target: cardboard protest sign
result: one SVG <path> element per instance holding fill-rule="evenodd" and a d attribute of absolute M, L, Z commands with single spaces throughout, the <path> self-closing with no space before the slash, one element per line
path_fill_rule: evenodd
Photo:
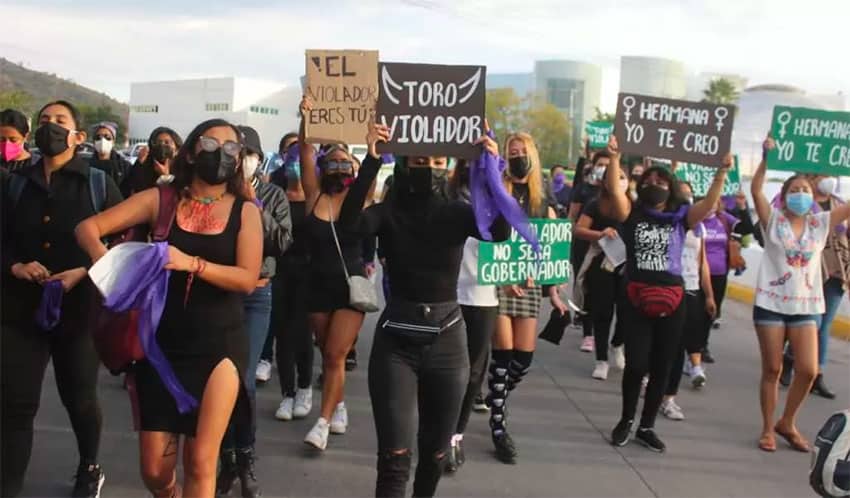
<path fill-rule="evenodd" d="M 826 111 L 814 109 L 795 107 L 776 106 L 773 113 L 771 135 L 776 143 L 776 148 L 768 152 L 767 164 L 770 169 L 835 176 L 850 176 L 850 112 Z"/>
<path fill-rule="evenodd" d="M 704 197 L 707 193 L 712 183 L 718 169 L 691 163 L 680 163 L 677 168 L 675 173 L 678 178 L 691 184 L 693 195 L 696 197 Z M 722 196 L 736 195 L 741 189 L 740 173 L 738 160 L 738 156 L 734 154 L 734 161 L 733 166 L 728 173 L 724 184 Z"/>
<path fill-rule="evenodd" d="M 513 230 L 508 241 L 498 243 L 482 242 L 479 247 L 478 270 L 478 284 L 483 285 L 500 285 L 525 284 L 530 277 L 537 284 L 555 284 L 567 282 L 571 278 L 572 270 L 569 262 L 572 236 L 572 223 L 566 220 L 531 219 L 530 223 L 541 244 L 541 252 L 539 256 L 535 254 L 531 246 Z"/>
<path fill-rule="evenodd" d="M 471 159 L 477 157 L 481 148 L 472 144 L 484 133 L 485 93 L 486 66 L 458 66 L 400 63 L 380 63 L 379 68 L 380 83 L 377 110 L 377 121 L 390 127 L 390 142 L 379 145 L 378 150 L 404 156 L 445 156 Z"/>
<path fill-rule="evenodd" d="M 377 96 L 377 77 L 378 51 L 342 50 L 306 50 L 306 78 L 304 92 L 313 100 L 313 108 L 305 118 L 305 131 L 307 141 L 313 143 L 341 143 L 352 144 L 365 143 L 369 122 L 373 115 Z"/>
<path fill-rule="evenodd" d="M 594 121 L 592 122 L 587 122 L 585 130 L 588 138 L 588 144 L 591 149 L 603 149 L 607 147 L 609 139 L 614 127 L 613 123 L 601 121 Z"/>
<path fill-rule="evenodd" d="M 734 116 L 734 106 L 703 103 L 653 97 L 643 95 L 619 93 L 614 135 L 622 152 L 718 167 L 722 165 L 723 158 L 730 150 Z"/>

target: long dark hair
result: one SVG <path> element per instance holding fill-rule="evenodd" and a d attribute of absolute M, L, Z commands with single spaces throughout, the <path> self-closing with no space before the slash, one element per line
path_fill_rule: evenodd
<path fill-rule="evenodd" d="M 157 140 L 158 136 L 164 133 L 169 135 L 174 142 L 177 150 L 181 148 L 183 144 L 183 140 L 177 132 L 168 127 L 161 126 L 154 129 L 149 136 L 147 143 L 149 152 Z M 141 164 L 146 167 L 153 168 L 153 154 L 149 153 L 145 159 Z"/>
<path fill-rule="evenodd" d="M 671 212 L 676 211 L 686 202 L 680 192 L 679 185 L 679 181 L 675 174 L 667 168 L 660 166 L 654 166 L 645 170 L 638 183 L 638 191 L 642 187 L 647 178 L 653 173 L 660 177 L 668 183 L 670 195 L 666 203 L 665 211 Z M 638 204 L 642 204 L 639 199 Z M 655 206 L 647 206 L 653 208 Z"/>
<path fill-rule="evenodd" d="M 234 132 L 238 141 L 242 142 L 241 133 L 236 126 L 223 119 L 210 119 L 196 126 L 188 136 L 185 143 L 180 148 L 172 166 L 172 172 L 175 177 L 173 184 L 178 191 L 182 191 L 190 185 L 195 174 L 193 165 L 188 162 L 189 157 L 194 157 L 194 148 L 203 134 L 210 129 L 218 127 L 230 127 Z M 241 168 L 237 168 L 237 172 L 227 182 L 227 191 L 238 198 L 244 200 L 248 199 L 244 180 Z M 244 148 L 237 159 L 237 164 L 241 166 L 244 153 Z"/>

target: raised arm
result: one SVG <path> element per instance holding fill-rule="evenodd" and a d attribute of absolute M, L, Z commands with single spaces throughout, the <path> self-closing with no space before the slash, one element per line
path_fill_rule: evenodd
<path fill-rule="evenodd" d="M 122 232 L 133 226 L 145 224 L 153 226 L 158 215 L 159 203 L 159 188 L 150 188 L 133 195 L 128 199 L 79 223 L 74 231 L 78 244 L 89 256 L 94 263 L 107 252 L 107 248 L 101 240 L 110 235 Z"/>
<path fill-rule="evenodd" d="M 307 212 L 311 212 L 319 196 L 320 192 L 319 182 L 316 171 L 316 152 L 312 144 L 307 143 L 306 138 L 306 132 L 305 117 L 312 109 L 312 100 L 307 96 L 303 96 L 299 109 L 301 116 L 298 145 L 300 154 L 300 163 L 301 179 L 305 195 Z"/>
<path fill-rule="evenodd" d="M 758 216 L 761 227 L 766 228 L 768 221 L 770 218 L 772 210 L 770 203 L 764 194 L 763 189 L 766 173 L 766 160 L 767 152 L 775 147 L 775 142 L 770 136 L 763 142 L 763 155 L 762 160 L 758 166 L 751 180 L 751 193 L 754 203 L 755 210 Z"/>
<path fill-rule="evenodd" d="M 621 189 L 619 183 L 620 159 L 620 153 L 616 137 L 612 133 L 607 149 L 611 157 L 606 173 L 606 186 L 609 193 L 612 204 L 613 217 L 616 221 L 623 222 L 627 219 L 631 211 L 631 203 L 626 192 Z"/>
<path fill-rule="evenodd" d="M 716 206 L 722 193 L 728 171 L 731 167 L 733 163 L 733 157 L 731 153 L 727 153 L 723 160 L 722 166 L 717 169 L 712 183 L 705 197 L 701 200 L 695 203 L 688 211 L 688 226 L 692 227 L 706 218 L 709 214 Z"/>

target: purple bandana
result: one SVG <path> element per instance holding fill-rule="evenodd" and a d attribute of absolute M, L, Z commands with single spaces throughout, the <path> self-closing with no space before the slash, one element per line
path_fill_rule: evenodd
<path fill-rule="evenodd" d="M 42 297 L 35 318 L 36 323 L 42 330 L 49 331 L 58 325 L 61 315 L 61 308 L 64 291 L 61 280 L 53 280 L 44 283 Z"/>

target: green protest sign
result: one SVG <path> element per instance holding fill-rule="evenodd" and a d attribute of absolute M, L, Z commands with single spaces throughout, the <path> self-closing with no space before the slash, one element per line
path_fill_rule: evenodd
<path fill-rule="evenodd" d="M 586 122 L 586 135 L 587 133 L 590 148 L 601 149 L 607 147 L 610 136 L 613 130 L 613 123 L 601 121 Z"/>
<path fill-rule="evenodd" d="M 776 143 L 776 147 L 768 152 L 767 163 L 769 169 L 837 176 L 850 176 L 850 112 L 827 111 L 814 109 L 795 107 L 775 106 L 772 119 L 771 134 Z"/>
<path fill-rule="evenodd" d="M 707 193 L 713 181 L 717 168 L 690 163 L 679 164 L 676 170 L 676 175 L 680 180 L 687 181 L 691 185 L 693 193 L 695 197 L 704 197 Z M 730 170 L 725 181 L 722 196 L 736 195 L 741 189 L 740 173 L 739 169 L 738 156 L 735 154 L 733 167 Z"/>
<path fill-rule="evenodd" d="M 478 270 L 478 282 L 482 285 L 498 285 L 525 284 L 530 277 L 537 285 L 566 283 L 571 277 L 570 252 L 572 233 L 572 224 L 566 220 L 531 219 L 530 223 L 541 244 L 541 251 L 538 256 L 529 244 L 513 229 L 509 239 L 505 242 L 495 243 L 482 242 L 479 247 Z"/>

